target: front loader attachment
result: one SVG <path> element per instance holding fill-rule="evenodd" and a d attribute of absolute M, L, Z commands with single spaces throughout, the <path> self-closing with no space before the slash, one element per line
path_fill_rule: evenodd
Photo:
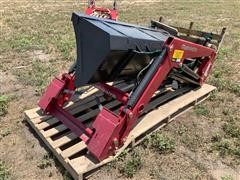
<path fill-rule="evenodd" d="M 77 50 L 77 58 L 76 62 L 71 70 L 60 78 L 54 79 L 39 102 L 39 106 L 44 112 L 52 115 L 58 119 L 81 139 L 85 143 L 90 154 L 99 161 L 101 161 L 110 156 L 115 154 L 117 149 L 123 146 L 128 135 L 137 123 L 141 115 L 148 112 L 159 105 L 196 87 L 203 85 L 210 73 L 217 54 L 217 48 L 215 48 L 211 37 L 207 37 L 201 41 L 197 42 L 185 39 L 179 35 L 178 29 L 164 24 L 160 26 L 156 23 L 150 28 L 118 22 L 106 19 L 87 16 L 73 12 L 72 20 L 76 36 Z M 101 91 L 104 95 L 105 100 L 116 99 L 119 104 L 118 108 L 113 111 L 104 106 L 103 100 L 96 97 L 99 110 L 93 123 L 89 125 L 85 125 L 78 119 L 68 113 L 64 108 L 65 103 L 68 102 L 72 95 L 78 93 L 77 89 L 90 85 L 93 86 Z M 130 88 L 122 89 L 114 85 L 119 81 L 124 82 Z M 174 93 L 165 93 L 168 88 Z M 160 99 L 156 101 L 156 96 Z"/>

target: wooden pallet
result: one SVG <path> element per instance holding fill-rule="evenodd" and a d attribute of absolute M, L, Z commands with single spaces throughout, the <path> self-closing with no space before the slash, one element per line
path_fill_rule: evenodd
<path fill-rule="evenodd" d="M 66 169 L 67 169 L 74 179 L 81 179 L 88 176 L 95 171 L 101 166 L 114 160 L 124 149 L 130 149 L 138 144 L 148 135 L 169 123 L 170 122 L 183 113 L 190 109 L 195 105 L 206 99 L 215 88 L 213 86 L 205 84 L 202 88 L 191 91 L 168 102 L 153 110 L 142 117 L 140 121 L 131 132 L 122 148 L 118 150 L 116 155 L 114 157 L 110 157 L 99 163 L 97 162 L 87 153 L 86 146 L 79 138 L 54 117 L 42 115 L 38 107 L 24 112 L 27 120 L 27 121 L 46 145 Z M 68 104 L 66 108 L 70 113 L 74 115 L 87 125 L 90 125 L 99 111 L 96 105 L 95 97 L 96 95 L 100 97 L 100 101 L 104 103 L 104 98 L 102 98 L 102 94 L 93 89 L 86 94 L 84 94 Z M 103 105 L 112 110 L 117 110 L 120 104 L 116 101 L 112 101 Z M 125 85 L 123 89 L 127 90 L 130 85 Z M 94 96 L 91 94 L 95 93 Z"/>

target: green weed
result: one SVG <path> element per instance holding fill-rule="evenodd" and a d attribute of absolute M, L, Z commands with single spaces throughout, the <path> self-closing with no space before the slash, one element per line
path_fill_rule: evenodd
<path fill-rule="evenodd" d="M 12 37 L 12 38 L 8 40 L 8 44 L 10 45 L 10 48 L 14 49 L 18 52 L 23 52 L 27 51 L 32 50 L 44 49 L 46 47 L 43 45 L 43 41 L 42 39 L 39 35 L 35 33 L 36 34 L 30 34 L 32 35 L 26 34 L 17 34 Z"/>
<path fill-rule="evenodd" d="M 222 47 L 219 51 L 218 53 L 217 60 L 218 61 L 224 61 L 224 58 L 228 56 L 231 52 L 231 49 Z"/>
<path fill-rule="evenodd" d="M 223 91 L 225 90 L 235 94 L 238 96 L 240 96 L 240 84 L 238 82 L 234 82 L 230 80 L 227 80 L 223 78 L 210 78 L 210 84 L 214 85 L 215 86 L 216 86 L 219 91 Z"/>
<path fill-rule="evenodd" d="M 42 160 L 41 161 L 37 166 L 38 167 L 41 169 L 44 169 L 48 167 L 51 167 L 53 162 L 52 155 L 48 154 L 47 154 L 45 155 L 44 155 Z"/>
<path fill-rule="evenodd" d="M 129 152 L 125 150 L 117 157 L 117 161 L 124 161 L 128 153 Z"/>
<path fill-rule="evenodd" d="M 214 143 L 213 142 L 212 149 L 218 151 L 220 156 L 224 158 L 225 157 L 230 156 L 228 157 L 233 157 L 238 162 L 240 158 L 240 153 L 239 144 L 235 142 L 231 139 L 227 139 L 221 138 L 221 140 L 219 140 Z"/>
<path fill-rule="evenodd" d="M 48 176 L 49 178 L 53 176 L 53 173 L 51 172 L 49 172 Z"/>
<path fill-rule="evenodd" d="M 4 130 L 0 131 L 0 140 L 5 137 L 11 134 L 11 131 L 8 129 L 2 129 Z"/>
<path fill-rule="evenodd" d="M 132 178 L 141 167 L 141 163 L 142 164 L 140 156 L 136 153 L 134 153 L 130 160 L 127 160 L 124 164 L 119 167 L 119 172 L 126 177 L 131 178 Z"/>
<path fill-rule="evenodd" d="M 228 81 L 224 80 L 226 79 L 220 78 L 213 78 L 215 79 L 211 79 L 210 83 L 215 86 L 216 86 L 219 91 L 221 91 L 225 90 L 228 84 Z"/>
<path fill-rule="evenodd" d="M 183 135 L 181 139 L 181 140 L 186 146 L 188 148 L 192 151 L 196 151 L 198 148 L 199 147 L 203 144 L 203 140 L 200 135 L 195 133 L 196 132 L 191 132 L 190 134 L 189 132 L 184 134 Z"/>
<path fill-rule="evenodd" d="M 216 134 L 212 136 L 211 141 L 212 142 L 214 143 L 219 142 L 221 141 L 222 137 L 220 134 Z"/>
<path fill-rule="evenodd" d="M 157 132 L 152 135 L 151 136 L 149 141 L 150 147 L 154 148 L 157 151 L 161 154 L 169 153 L 174 152 L 175 148 L 175 144 L 174 140 L 158 132 Z"/>
<path fill-rule="evenodd" d="M 218 134 L 213 136 L 212 139 L 212 149 L 218 151 L 220 156 L 223 157 L 227 157 L 225 156 L 231 157 L 237 161 L 234 162 L 240 162 L 239 160 L 240 158 L 240 148 L 239 150 L 240 142 L 240 130 L 238 118 L 237 118 L 230 116 L 225 117 L 227 118 L 226 121 L 222 127 L 223 132 L 224 133 L 220 135 Z"/>
<path fill-rule="evenodd" d="M 72 176 L 70 175 L 68 171 L 64 171 L 63 176 L 63 180 L 73 180 Z"/>
<path fill-rule="evenodd" d="M 73 37 L 75 36 L 61 36 L 61 37 L 56 39 L 56 45 L 58 49 L 61 53 L 64 59 L 71 60 L 73 60 L 73 56 L 74 56 L 72 53 L 75 46 L 75 39 Z M 75 51 L 74 52 L 75 54 Z"/>
<path fill-rule="evenodd" d="M 219 151 L 219 155 L 223 157 L 228 156 L 226 155 L 231 155 L 232 151 L 231 147 L 230 142 L 229 140 L 223 139 L 223 140 L 216 142 L 213 147 L 215 150 Z"/>
<path fill-rule="evenodd" d="M 9 178 L 10 174 L 10 170 L 6 167 L 5 163 L 1 160 L 0 161 L 0 180 L 7 180 Z"/>
<path fill-rule="evenodd" d="M 224 175 L 226 176 L 222 176 L 221 179 L 222 180 L 234 180 L 232 176 L 230 175 Z"/>
<path fill-rule="evenodd" d="M 185 134 L 186 132 L 187 134 L 188 128 L 186 126 L 182 125 L 181 125 L 177 131 L 177 132 L 180 136 Z"/>
<path fill-rule="evenodd" d="M 3 116 L 7 114 L 7 111 L 10 98 L 9 97 L 4 95 L 0 95 L 0 116 Z"/>
<path fill-rule="evenodd" d="M 223 126 L 223 129 L 226 134 L 227 135 L 234 138 L 238 138 L 240 141 L 240 129 L 235 122 L 227 122 L 229 123 L 225 123 Z"/>
<path fill-rule="evenodd" d="M 214 70 L 213 73 L 214 78 L 221 78 L 223 74 L 222 71 L 218 70 Z"/>
<path fill-rule="evenodd" d="M 232 67 L 224 60 L 228 58 L 228 57 L 232 52 L 232 50 L 228 48 L 222 48 L 219 52 L 217 59 L 216 64 L 213 69 L 212 75 L 209 80 L 210 83 L 218 88 L 219 92 L 220 91 L 226 90 L 239 96 L 240 96 L 240 85 L 238 82 L 234 82 L 226 78 L 227 77 L 232 75 L 233 71 L 232 72 Z"/>
<path fill-rule="evenodd" d="M 237 95 L 238 96 L 240 96 L 240 84 L 236 82 L 234 82 L 230 84 L 228 88 L 229 91 Z"/>
<path fill-rule="evenodd" d="M 217 86 L 220 86 L 220 90 L 226 90 L 237 95 L 238 96 L 240 96 L 240 84 L 239 84 L 236 82 L 229 81 L 225 80 L 223 80 L 221 85 L 217 84 Z"/>
<path fill-rule="evenodd" d="M 199 115 L 205 116 L 209 116 L 210 112 L 206 107 L 207 106 L 205 106 L 201 104 L 198 105 L 194 107 L 194 111 L 197 115 L 201 116 Z"/>
<path fill-rule="evenodd" d="M 192 127 L 188 127 L 187 125 L 180 125 L 176 130 L 177 135 L 180 136 L 180 141 L 190 150 L 195 152 L 195 151 L 205 143 L 205 140 L 203 136 L 202 135 L 202 131 L 198 130 L 199 131 L 192 130 L 194 129 L 198 129 L 197 124 L 194 122 L 192 122 Z"/>

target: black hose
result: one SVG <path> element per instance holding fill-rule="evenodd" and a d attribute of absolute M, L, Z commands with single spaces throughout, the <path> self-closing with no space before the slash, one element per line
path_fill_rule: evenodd
<path fill-rule="evenodd" d="M 161 53 L 157 58 L 152 64 L 152 65 L 141 82 L 137 87 L 136 89 L 131 95 L 127 105 L 129 106 L 127 107 L 134 107 L 138 101 L 141 96 L 143 92 L 146 88 L 149 83 L 152 79 L 155 74 L 161 65 L 167 52 L 167 48 L 165 47 L 164 47 Z"/>

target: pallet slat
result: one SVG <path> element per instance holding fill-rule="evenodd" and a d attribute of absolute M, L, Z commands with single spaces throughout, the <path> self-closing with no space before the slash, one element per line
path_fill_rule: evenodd
<path fill-rule="evenodd" d="M 199 103 L 206 99 L 212 91 L 214 91 L 215 87 L 205 84 L 202 88 L 189 92 L 172 100 L 153 110 L 147 114 L 142 117 L 140 122 L 136 125 L 128 137 L 123 147 L 119 149 L 114 157 L 112 156 L 99 163 L 94 160 L 89 154 L 85 154 L 86 145 L 82 141 L 75 143 L 78 137 L 73 133 L 69 131 L 64 133 L 57 134 L 67 129 L 63 124 L 53 127 L 49 126 L 59 122 L 57 119 L 51 118 L 43 122 L 34 121 L 37 119 L 41 119 L 42 116 L 36 117 L 36 113 L 37 109 L 30 110 L 25 112 L 26 117 L 28 122 L 31 126 L 59 160 L 63 166 L 67 169 L 74 179 L 81 179 L 89 173 L 97 169 L 101 166 L 115 159 L 122 151 L 138 144 L 142 141 L 145 136 L 160 128 L 164 126 L 169 122 L 173 120 L 177 117 L 191 108 L 197 103 Z M 82 120 L 86 120 L 93 117 L 98 113 L 98 108 L 92 111 L 79 116 L 78 119 L 85 118 Z M 105 104 L 106 107 L 111 108 L 117 107 L 120 104 L 116 101 L 112 101 Z M 79 103 L 74 103 L 76 104 L 72 104 L 74 112 L 77 114 L 80 111 L 77 111 L 77 107 L 81 110 L 83 106 L 75 106 Z M 84 98 L 85 105 L 89 103 L 92 105 L 90 96 L 87 102 Z M 43 129 L 47 128 L 48 126 L 48 130 L 44 131 Z M 169 121 L 164 121 L 167 119 Z M 90 125 L 88 121 L 88 126 Z"/>
<path fill-rule="evenodd" d="M 204 96 L 210 90 L 214 90 L 212 87 L 208 86 L 208 88 L 204 89 L 202 88 L 197 91 L 192 91 L 167 103 L 168 104 L 159 107 L 158 110 L 159 111 L 153 111 L 150 116 L 148 116 L 144 117 L 145 120 L 139 122 L 132 132 L 131 135 L 136 136 L 138 136 L 147 131 L 147 130 L 155 125 L 155 122 L 150 119 L 160 119 L 158 118 L 164 119 L 168 118 L 171 114 L 173 114 L 179 110 L 185 107 L 187 102 L 188 104 L 195 103 L 195 101 L 198 99 L 195 99 Z M 161 115 L 159 118 L 159 114 Z"/>
<path fill-rule="evenodd" d="M 45 138 L 48 138 L 57 134 L 58 133 L 59 133 L 67 129 L 68 128 L 64 125 L 63 124 L 59 125 L 53 128 L 46 131 L 43 131 L 43 134 Z"/>
<path fill-rule="evenodd" d="M 69 133 L 62 137 L 56 140 L 52 143 L 52 145 L 54 148 L 58 148 L 72 141 L 73 140 L 74 140 L 78 137 L 72 132 Z"/>
<path fill-rule="evenodd" d="M 86 148 L 86 144 L 82 141 L 78 143 L 65 150 L 61 152 L 61 156 L 62 155 L 64 159 L 68 158 L 73 155 L 74 155 L 79 152 L 85 149 Z"/>
<path fill-rule="evenodd" d="M 58 122 L 59 122 L 56 118 L 52 118 L 49 120 L 36 125 L 38 128 L 38 129 L 42 130 L 48 127 L 57 123 Z"/>
<path fill-rule="evenodd" d="M 100 109 L 95 109 L 79 117 L 79 119 L 83 120 L 81 121 L 84 122 L 86 120 L 94 117 L 98 114 L 99 110 Z M 117 106 L 120 105 L 120 102 L 116 101 L 113 101 L 109 103 L 104 106 L 109 109 Z"/>

